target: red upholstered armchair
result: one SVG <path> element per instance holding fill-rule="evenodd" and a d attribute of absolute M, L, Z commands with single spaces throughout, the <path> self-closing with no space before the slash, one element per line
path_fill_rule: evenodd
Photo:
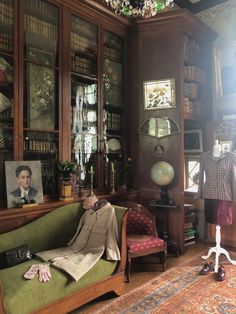
<path fill-rule="evenodd" d="M 122 202 L 122 206 L 128 207 L 127 228 L 127 265 L 126 269 L 127 283 L 130 279 L 131 259 L 134 258 L 151 254 L 161 253 L 161 262 L 164 271 L 166 269 L 167 249 L 166 243 L 163 239 L 159 238 L 156 227 L 156 223 L 155 216 L 151 214 L 149 210 L 142 205 L 134 202 Z"/>

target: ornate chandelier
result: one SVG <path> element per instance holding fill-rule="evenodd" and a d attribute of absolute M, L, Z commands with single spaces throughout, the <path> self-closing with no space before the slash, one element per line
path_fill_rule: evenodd
<path fill-rule="evenodd" d="M 132 16 L 134 17 L 139 16 L 148 17 L 155 16 L 158 12 L 162 11 L 167 7 L 173 7 L 174 5 L 174 0 L 105 0 L 106 3 L 114 9 L 116 14 L 122 14 L 126 16 Z"/>

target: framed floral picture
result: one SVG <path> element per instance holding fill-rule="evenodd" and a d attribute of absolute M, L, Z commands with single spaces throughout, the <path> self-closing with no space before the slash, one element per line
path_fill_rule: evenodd
<path fill-rule="evenodd" d="M 54 130 L 55 126 L 55 71 L 54 69 L 31 63 L 30 62 L 28 69 L 28 78 L 29 82 L 27 111 L 28 117 L 28 127 L 32 128 L 36 128 L 50 130 Z"/>
<path fill-rule="evenodd" d="M 176 106 L 175 91 L 175 79 L 173 78 L 168 78 L 170 79 L 165 79 L 153 81 L 146 81 L 143 83 L 144 93 L 144 109 L 147 110 L 160 109 L 171 108 L 175 108 Z"/>

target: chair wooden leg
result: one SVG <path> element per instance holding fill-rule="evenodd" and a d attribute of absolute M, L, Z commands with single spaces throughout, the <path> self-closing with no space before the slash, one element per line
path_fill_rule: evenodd
<path fill-rule="evenodd" d="M 126 283 L 129 283 L 130 282 L 130 278 L 131 264 L 131 258 L 127 257 L 126 268 L 126 272 L 125 270 L 126 274 Z"/>
<path fill-rule="evenodd" d="M 164 272 L 166 269 L 167 255 L 167 248 L 165 248 L 165 249 L 161 254 L 161 261 L 163 269 Z"/>

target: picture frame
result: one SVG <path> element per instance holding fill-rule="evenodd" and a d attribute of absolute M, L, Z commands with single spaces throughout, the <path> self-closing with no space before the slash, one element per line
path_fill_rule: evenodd
<path fill-rule="evenodd" d="M 200 129 L 196 129 L 194 130 L 185 130 L 184 133 L 184 152 L 187 153 L 202 153 L 203 151 L 203 145 L 202 134 L 202 130 Z"/>
<path fill-rule="evenodd" d="M 215 72 L 216 98 L 218 99 L 224 96 L 236 95 L 236 87 L 235 83 L 236 79 L 236 64 L 235 60 L 236 50 L 236 41 L 232 41 L 228 42 L 223 44 L 225 45 L 219 46 L 214 48 L 214 58 Z"/>
<path fill-rule="evenodd" d="M 28 51 L 27 49 L 28 55 L 28 59 L 33 62 L 40 64 L 46 65 L 55 66 L 55 54 L 49 51 L 44 50 L 40 48 L 32 46 L 28 46 Z"/>
<path fill-rule="evenodd" d="M 5 161 L 6 184 L 7 196 L 7 208 L 24 207 L 24 205 L 36 205 L 44 202 L 42 182 L 41 165 L 41 161 Z M 23 197 L 21 191 L 22 190 L 26 189 L 26 193 Z M 27 184 L 26 182 L 26 178 L 27 174 L 29 176 Z M 24 198 L 25 197 L 27 201 Z"/>
<path fill-rule="evenodd" d="M 28 96 L 27 110 L 28 118 L 28 127 L 33 128 L 49 130 L 55 130 L 55 105 L 55 70 L 51 68 L 42 66 L 37 64 L 29 63 L 28 66 L 28 73 L 29 89 L 27 90 Z"/>
<path fill-rule="evenodd" d="M 144 110 L 148 110 L 163 109 L 175 108 L 176 106 L 175 85 L 175 79 L 173 78 L 169 78 L 167 79 L 163 79 L 152 81 L 144 81 L 143 83 L 144 97 Z"/>
<path fill-rule="evenodd" d="M 223 153 L 228 152 L 232 152 L 233 148 L 233 141 L 220 141 L 220 142 L 222 149 Z"/>

